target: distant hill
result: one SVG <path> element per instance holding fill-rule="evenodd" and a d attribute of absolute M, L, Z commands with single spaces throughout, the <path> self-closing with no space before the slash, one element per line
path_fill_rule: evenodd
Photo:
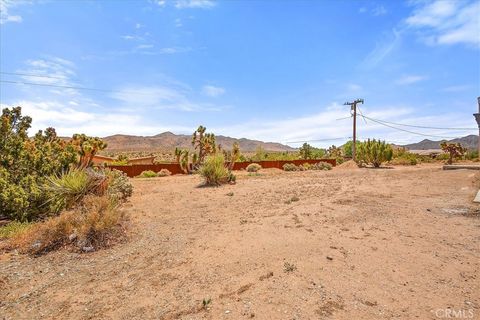
<path fill-rule="evenodd" d="M 419 150 L 436 149 L 440 149 L 440 144 L 442 141 L 446 141 L 454 143 L 461 143 L 465 147 L 469 149 L 474 149 L 478 148 L 478 135 L 469 135 L 464 137 L 450 140 L 433 141 L 428 139 L 425 139 L 417 143 L 409 144 L 402 146 L 410 150 Z"/>
<path fill-rule="evenodd" d="M 171 132 L 166 132 L 152 136 L 145 136 L 123 135 L 119 134 L 101 138 L 109 145 L 105 151 L 126 152 L 130 152 L 134 151 L 138 152 L 145 151 L 151 152 L 158 151 L 173 151 L 176 147 L 188 149 L 192 149 L 191 140 L 191 135 L 185 135 L 181 134 L 177 135 Z M 261 147 L 267 151 L 275 151 L 279 152 L 284 151 L 294 151 L 295 149 L 283 144 L 271 142 L 265 142 L 243 138 L 239 139 L 223 136 L 216 136 L 216 142 L 221 145 L 224 149 L 230 149 L 234 142 L 238 142 L 242 151 L 255 151 L 257 147 Z"/>

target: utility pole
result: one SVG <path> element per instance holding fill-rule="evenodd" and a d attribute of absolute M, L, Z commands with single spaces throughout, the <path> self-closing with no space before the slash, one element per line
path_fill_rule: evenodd
<path fill-rule="evenodd" d="M 477 97 L 477 101 L 478 105 L 479 113 L 477 113 L 473 114 L 476 120 L 477 124 L 479 128 L 478 146 L 478 156 L 480 160 L 480 97 Z"/>
<path fill-rule="evenodd" d="M 356 158 L 356 120 L 357 104 L 359 103 L 363 104 L 365 100 L 361 99 L 357 99 L 352 102 L 345 102 L 344 105 L 350 105 L 351 107 L 351 111 L 353 111 L 353 136 L 352 153 L 352 157 L 355 162 Z M 479 127 L 480 129 L 480 125 L 479 123 Z M 480 113 L 480 108 L 479 111 Z"/>

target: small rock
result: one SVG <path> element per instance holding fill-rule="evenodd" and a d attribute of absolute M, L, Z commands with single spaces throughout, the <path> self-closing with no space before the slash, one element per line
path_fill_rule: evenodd
<path fill-rule="evenodd" d="M 230 312 L 230 310 L 226 310 L 225 313 L 225 314 L 229 314 Z"/>
<path fill-rule="evenodd" d="M 93 246 L 84 246 L 83 248 L 82 246 L 82 251 L 87 253 L 89 252 L 93 252 L 95 250 Z"/>
<path fill-rule="evenodd" d="M 325 257 L 329 260 L 333 260 L 333 257 L 329 256 L 327 256 Z"/>
<path fill-rule="evenodd" d="M 69 235 L 69 241 L 73 241 L 77 238 L 77 234 L 73 233 Z"/>
<path fill-rule="evenodd" d="M 41 241 L 37 240 L 32 244 L 31 248 L 32 246 L 32 249 L 38 249 L 40 248 L 42 244 Z"/>

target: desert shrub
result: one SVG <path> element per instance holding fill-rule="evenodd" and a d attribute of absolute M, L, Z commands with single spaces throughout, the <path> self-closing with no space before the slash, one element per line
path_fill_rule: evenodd
<path fill-rule="evenodd" d="M 23 232 L 33 225 L 29 222 L 25 222 L 13 221 L 1 227 L 0 228 L 0 239 L 6 239 L 11 238 Z"/>
<path fill-rule="evenodd" d="M 369 139 L 366 141 L 362 142 L 357 145 L 358 150 L 357 151 L 356 159 L 357 163 L 362 164 L 372 165 L 375 167 L 379 167 L 384 162 L 390 161 L 392 159 L 393 151 L 391 146 L 384 141 L 377 140 L 373 139 Z"/>
<path fill-rule="evenodd" d="M 314 170 L 330 170 L 332 169 L 332 165 L 330 163 L 323 161 L 321 161 L 311 166 L 311 169 Z"/>
<path fill-rule="evenodd" d="M 113 201 L 118 203 L 126 200 L 127 198 L 132 196 L 133 191 L 133 187 L 129 179 L 126 174 L 118 170 L 105 169 L 104 173 L 108 179 L 108 186 L 106 192 L 109 198 Z"/>
<path fill-rule="evenodd" d="M 199 173 L 205 180 L 205 185 L 219 185 L 222 183 L 228 182 L 232 177 L 230 177 L 230 173 L 225 166 L 225 161 L 223 155 L 219 154 L 217 154 L 206 157 L 204 164 L 199 168 Z"/>
<path fill-rule="evenodd" d="M 464 155 L 465 160 L 478 160 L 479 153 L 478 155 L 478 150 L 467 150 L 467 151 Z"/>
<path fill-rule="evenodd" d="M 417 155 L 407 152 L 406 152 L 394 157 L 393 158 L 393 159 L 389 161 L 390 164 L 399 165 L 415 165 L 418 163 L 417 156 Z"/>
<path fill-rule="evenodd" d="M 171 174 L 171 173 L 168 169 L 164 168 L 160 170 L 157 174 L 158 177 L 163 177 L 172 175 Z"/>
<path fill-rule="evenodd" d="M 146 170 L 144 171 L 139 175 L 136 177 L 143 178 L 150 178 L 157 177 L 157 173 L 153 172 L 155 171 L 150 170 Z"/>
<path fill-rule="evenodd" d="M 297 171 L 298 169 L 298 168 L 295 164 L 291 163 L 287 163 L 283 165 L 283 170 L 286 171 Z"/>
<path fill-rule="evenodd" d="M 309 163 L 304 163 L 300 166 L 302 166 L 304 170 L 308 170 L 312 169 L 312 165 Z"/>
<path fill-rule="evenodd" d="M 256 163 L 253 163 L 249 164 L 246 168 L 247 172 L 257 172 L 261 169 L 262 169 L 261 165 Z"/>
<path fill-rule="evenodd" d="M 24 231 L 13 236 L 8 243 L 8 247 L 17 249 L 21 252 L 33 254 L 41 254 L 65 246 L 70 246 L 78 250 L 87 251 L 92 251 L 99 248 L 108 246 L 114 242 L 118 241 L 125 235 L 125 226 L 126 216 L 112 203 L 108 197 L 89 196 L 85 198 L 82 206 L 70 211 L 66 211 L 57 216 L 49 218 L 44 221 L 36 223 Z"/>

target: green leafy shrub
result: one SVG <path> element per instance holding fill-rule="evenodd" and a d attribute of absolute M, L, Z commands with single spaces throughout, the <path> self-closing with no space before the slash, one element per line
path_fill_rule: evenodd
<path fill-rule="evenodd" d="M 377 140 L 373 139 L 369 139 L 366 141 L 362 142 L 357 145 L 357 150 L 356 161 L 361 165 L 371 165 L 377 168 L 383 163 L 391 160 L 393 153 L 392 147 L 384 141 Z"/>
<path fill-rule="evenodd" d="M 4 108 L 0 120 L 0 214 L 14 220 L 27 221 L 38 219 L 49 213 L 49 206 L 45 205 L 49 197 L 48 193 L 42 188 L 47 176 L 58 174 L 66 170 L 71 166 L 77 163 L 77 153 L 74 145 L 70 142 L 60 139 L 53 128 L 48 128 L 44 131 L 40 131 L 32 138 L 28 138 L 28 129 L 30 128 L 32 119 L 27 116 L 22 116 L 20 107 L 10 109 Z"/>
<path fill-rule="evenodd" d="M 397 165 L 417 165 L 418 162 L 417 157 L 416 155 L 408 152 L 406 152 L 402 154 L 393 158 L 393 159 L 389 161 L 390 164 Z"/>
<path fill-rule="evenodd" d="M 221 183 L 225 183 L 233 179 L 234 175 L 227 169 L 225 165 L 225 161 L 223 155 L 219 154 L 217 154 L 206 157 L 204 164 L 199 168 L 199 173 L 205 180 L 205 185 L 220 185 Z"/>
<path fill-rule="evenodd" d="M 287 163 L 283 165 L 283 170 L 286 171 L 297 171 L 298 169 L 298 168 L 295 164 L 291 163 Z"/>
<path fill-rule="evenodd" d="M 143 178 L 150 178 L 157 177 L 157 173 L 153 172 L 155 171 L 150 170 L 146 170 L 144 171 L 139 175 L 136 177 Z"/>
<path fill-rule="evenodd" d="M 158 177 L 163 177 L 172 175 L 171 174 L 171 173 L 168 169 L 164 168 L 160 170 L 157 174 Z"/>
<path fill-rule="evenodd" d="M 312 169 L 312 165 L 309 163 L 304 163 L 300 166 L 302 166 L 304 170 L 308 170 Z"/>
<path fill-rule="evenodd" d="M 249 164 L 246 168 L 247 172 L 257 172 L 261 169 L 262 169 L 261 165 L 256 163 L 253 163 Z"/>

